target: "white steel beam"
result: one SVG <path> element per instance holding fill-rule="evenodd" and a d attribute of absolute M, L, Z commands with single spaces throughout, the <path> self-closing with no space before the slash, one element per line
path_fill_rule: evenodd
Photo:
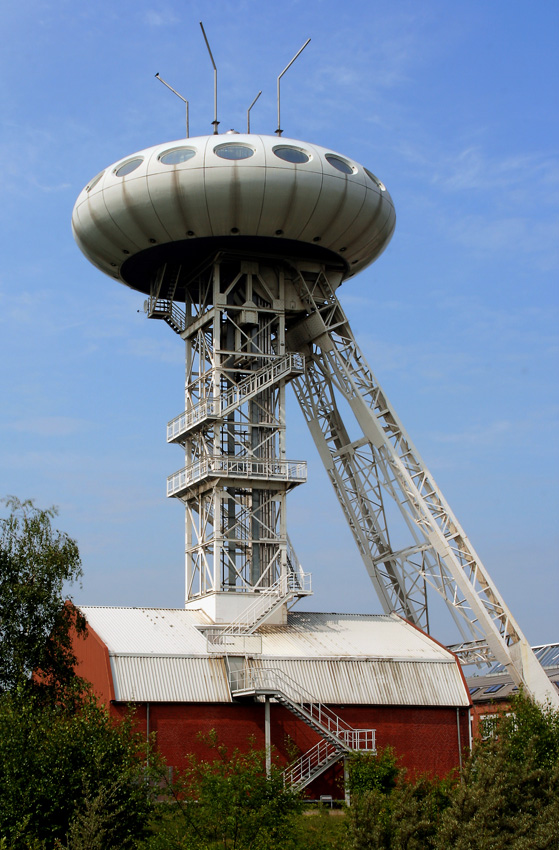
<path fill-rule="evenodd" d="M 427 586 L 433 587 L 446 603 L 465 644 L 488 646 L 487 658 L 494 657 L 506 667 L 517 684 L 522 684 L 534 698 L 559 706 L 559 698 L 491 578 L 443 496 L 362 354 L 335 293 L 340 278 L 328 274 L 324 267 L 292 264 L 292 281 L 307 312 L 292 325 L 286 336 L 289 348 L 306 356 L 306 373 L 292 382 L 304 415 L 384 610 L 394 610 L 429 632 Z M 350 423 L 344 423 L 338 399 L 348 405 L 360 435 L 355 441 L 349 438 Z M 399 515 L 396 540 L 392 540 L 392 519 L 387 519 L 388 508 Z"/>

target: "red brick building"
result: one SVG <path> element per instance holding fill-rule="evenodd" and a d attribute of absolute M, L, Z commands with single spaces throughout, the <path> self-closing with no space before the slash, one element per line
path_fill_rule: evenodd
<path fill-rule="evenodd" d="M 199 736 L 215 728 L 220 742 L 232 748 L 247 748 L 251 742 L 263 749 L 268 741 L 284 765 L 293 760 L 293 752 L 308 753 L 316 761 L 304 781 L 298 773 L 298 783 L 312 799 L 322 794 L 343 797 L 340 779 L 344 763 L 336 743 L 341 740 L 353 748 L 393 747 L 408 771 L 444 775 L 459 765 L 461 754 L 470 744 L 470 696 L 456 656 L 397 616 L 289 613 L 286 624 L 261 626 L 257 634 L 246 636 L 238 647 L 229 647 L 226 654 L 207 639 L 212 623 L 203 611 L 176 609 L 81 607 L 88 622 L 88 638 L 76 641 L 79 674 L 91 681 L 98 696 L 116 716 L 135 706 L 139 729 L 156 733 L 158 747 L 170 766 L 180 769 L 188 753 L 214 758 Z"/>
<path fill-rule="evenodd" d="M 491 732 L 491 723 L 487 723 L 492 715 L 510 710 L 511 700 L 518 691 L 517 687 L 508 672 L 502 664 L 497 663 L 487 672 L 482 675 L 469 676 L 467 682 L 472 702 L 472 733 L 474 737 L 480 737 Z M 555 643 L 532 647 L 534 653 L 553 684 L 559 691 L 559 644 Z M 485 720 L 486 729 L 481 728 Z"/>

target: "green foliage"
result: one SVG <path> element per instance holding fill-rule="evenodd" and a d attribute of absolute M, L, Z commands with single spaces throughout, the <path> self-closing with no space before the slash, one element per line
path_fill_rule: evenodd
<path fill-rule="evenodd" d="M 360 794 L 370 790 L 376 790 L 383 794 L 388 794 L 395 787 L 397 778 L 400 772 L 397 756 L 391 747 L 387 747 L 375 753 L 362 752 L 354 753 L 349 760 L 349 788 L 351 794 Z"/>
<path fill-rule="evenodd" d="M 413 782 L 407 782 L 402 771 L 393 790 L 386 794 L 376 787 L 356 795 L 349 812 L 348 823 L 349 846 L 355 850 L 370 850 L 380 848 L 384 850 L 424 850 L 435 847 L 436 834 L 442 813 L 451 801 L 452 783 L 437 781 L 422 776 Z"/>
<path fill-rule="evenodd" d="M 0 520 L 0 693 L 31 689 L 45 699 L 55 702 L 74 697 L 79 682 L 74 672 L 75 658 L 72 649 L 72 632 L 84 633 L 86 621 L 71 604 L 64 604 L 64 585 L 80 578 L 82 574 L 81 562 L 76 542 L 63 533 L 53 529 L 51 521 L 57 513 L 55 508 L 40 510 L 29 500 L 21 502 L 13 496 L 4 500 L 10 515 Z"/>
<path fill-rule="evenodd" d="M 393 789 L 387 792 L 377 785 L 356 792 L 348 819 L 348 843 L 352 850 L 422 850 L 429 848 L 436 850 L 529 850 L 555 850 L 559 845 L 559 712 L 539 706 L 521 694 L 514 702 L 511 713 L 497 716 L 493 737 L 477 742 L 460 778 L 440 781 L 424 777 L 409 783 L 401 772 Z"/>
<path fill-rule="evenodd" d="M 67 850 L 126 848 L 136 846 L 144 831 L 154 804 L 144 768 L 144 739 L 131 731 L 132 718 L 116 723 L 92 700 L 86 701 L 77 713 L 71 713 L 59 707 L 40 703 L 35 697 L 7 695 L 0 697 L 0 836 L 4 837 L 10 850 L 23 850 L 35 844 L 48 850 L 67 840 Z"/>
<path fill-rule="evenodd" d="M 559 847 L 559 712 L 538 706 L 522 694 L 515 699 L 511 714 L 499 716 L 494 728 L 494 736 L 477 744 L 464 770 L 462 784 L 456 788 L 451 805 L 444 814 L 438 836 L 437 848 L 455 847 L 459 850 L 474 850 L 489 847 L 499 850 L 536 850 Z"/>
<path fill-rule="evenodd" d="M 230 848 L 237 850 L 269 850 L 280 847 L 284 850 L 294 846 L 295 826 L 294 816 L 300 809 L 300 797 L 283 786 L 281 771 L 273 764 L 270 778 L 266 777 L 265 752 L 252 749 L 244 753 L 236 749 L 231 753 L 223 746 L 219 745 L 214 731 L 203 740 L 217 752 L 214 761 L 207 761 L 191 756 L 186 766 L 169 789 L 173 801 L 147 846 L 152 850 L 168 850 Z"/>

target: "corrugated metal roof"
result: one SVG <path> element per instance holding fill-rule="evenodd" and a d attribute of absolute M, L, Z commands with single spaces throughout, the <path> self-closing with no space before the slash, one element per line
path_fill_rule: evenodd
<path fill-rule="evenodd" d="M 457 664 L 444 662 L 416 663 L 412 661 L 395 661 L 373 660 L 368 661 L 342 660 L 275 659 L 263 658 L 254 660 L 254 666 L 276 668 L 286 674 L 320 702 L 335 705 L 360 704 L 373 705 L 444 706 L 468 706 L 470 702 L 462 677 Z"/>
<path fill-rule="evenodd" d="M 147 655 L 154 654 L 206 655 L 206 639 L 196 628 L 196 624 L 207 624 L 211 622 L 203 612 L 178 609 L 105 607 L 80 606 L 80 609 L 93 629 L 107 646 L 110 653 Z"/>
<path fill-rule="evenodd" d="M 204 658 L 142 656 L 112 655 L 111 661 L 116 701 L 125 702 L 232 702 L 223 658 L 208 657 Z"/>
<path fill-rule="evenodd" d="M 337 704 L 418 705 L 468 705 L 468 698 L 458 666 L 452 654 L 395 615 L 355 615 L 294 612 L 289 614 L 287 624 L 261 627 L 262 655 L 254 659 L 255 664 L 281 669 L 322 702 Z M 204 612 L 180 609 L 85 607 L 80 610 L 109 650 L 116 698 L 120 701 L 227 702 L 231 700 L 224 660 L 214 653 L 208 655 L 205 635 L 197 627 L 211 624 Z"/>
<path fill-rule="evenodd" d="M 453 660 L 453 656 L 445 649 L 396 615 L 373 615 L 339 614 L 293 612 L 288 615 L 288 624 L 283 626 L 262 626 L 258 633 L 262 635 L 263 655 L 277 657 L 322 658 L 344 658 L 399 659 L 412 661 Z"/>

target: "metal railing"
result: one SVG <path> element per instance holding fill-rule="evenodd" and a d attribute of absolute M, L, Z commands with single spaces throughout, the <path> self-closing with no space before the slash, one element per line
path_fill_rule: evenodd
<path fill-rule="evenodd" d="M 292 678 L 277 668 L 263 668 L 251 666 L 239 671 L 230 671 L 230 686 L 232 694 L 266 692 L 282 696 L 307 719 L 331 736 L 345 749 L 353 749 L 346 740 L 352 740 L 350 735 L 358 731 L 368 730 L 356 730 L 338 715 L 303 688 Z"/>
<path fill-rule="evenodd" d="M 157 318 L 165 320 L 178 332 L 182 332 L 186 326 L 186 312 L 181 308 L 171 299 L 161 299 L 151 296 L 146 303 L 148 318 Z"/>
<path fill-rule="evenodd" d="M 322 739 L 282 772 L 284 784 L 296 789 L 302 788 L 331 764 L 338 760 L 342 754 L 339 749 L 329 739 Z M 355 729 L 349 734 L 346 742 L 349 749 L 353 751 L 361 750 L 376 753 L 376 730 L 359 730 Z"/>
<path fill-rule="evenodd" d="M 274 608 L 298 594 L 309 594 L 311 585 L 311 575 L 302 571 L 291 572 L 281 577 L 278 581 L 268 588 L 260 590 L 257 597 L 232 623 L 222 630 L 207 630 L 206 635 L 208 642 L 208 649 L 213 650 L 221 648 L 227 648 L 229 638 L 250 633 Z"/>
<path fill-rule="evenodd" d="M 330 763 L 335 761 L 341 756 L 340 752 L 330 740 L 323 739 L 305 753 L 283 771 L 283 777 L 284 785 L 297 789 L 305 786 L 319 771 Z"/>
<path fill-rule="evenodd" d="M 296 788 L 302 788 L 345 753 L 357 751 L 376 752 L 376 729 L 355 729 L 328 707 L 322 704 L 292 678 L 277 668 L 264 668 L 249 666 L 241 670 L 231 670 L 229 674 L 230 689 L 233 696 L 271 694 L 324 737 L 283 772 L 284 783 Z"/>
<path fill-rule="evenodd" d="M 238 478 L 268 481 L 283 481 L 294 484 L 305 483 L 307 476 L 307 467 L 306 462 L 300 461 L 249 458 L 226 455 L 214 455 L 200 460 L 172 474 L 167 480 L 167 496 L 173 496 L 180 492 L 184 491 L 206 477 L 221 478 Z"/>
<path fill-rule="evenodd" d="M 188 410 L 176 417 L 167 424 L 167 442 L 171 442 L 190 430 L 205 419 L 218 418 L 221 414 L 220 404 L 218 399 L 210 398 L 202 401 Z"/>
<path fill-rule="evenodd" d="M 274 360 L 260 370 L 248 376 L 238 384 L 230 388 L 218 398 L 212 398 L 204 399 L 169 422 L 167 426 L 167 441 L 171 442 L 208 418 L 216 418 L 229 414 L 238 406 L 290 374 L 299 375 L 303 373 L 305 361 L 303 356 L 299 354 L 290 354 Z"/>

